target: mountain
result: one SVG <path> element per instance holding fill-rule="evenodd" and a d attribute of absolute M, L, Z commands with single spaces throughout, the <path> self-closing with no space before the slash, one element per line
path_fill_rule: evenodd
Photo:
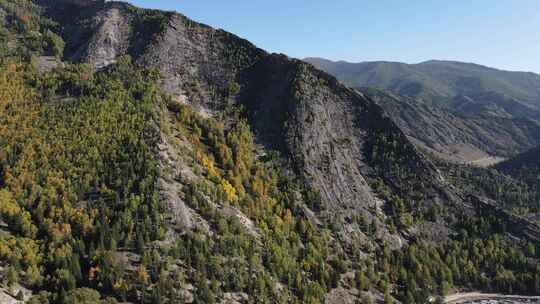
<path fill-rule="evenodd" d="M 536 111 L 533 115 L 537 117 L 540 104 L 540 75 L 524 72 L 512 72 L 504 71 L 469 63 L 433 60 L 415 64 L 408 64 L 393 62 L 376 62 L 350 63 L 342 61 L 334 62 L 318 58 L 306 58 L 305 60 L 326 71 L 353 87 L 375 87 L 392 91 L 409 97 L 420 98 L 438 103 L 447 103 L 457 96 L 467 96 L 474 97 L 478 94 L 487 93 L 510 99 L 518 106 L 524 106 Z"/>
<path fill-rule="evenodd" d="M 417 64 L 407 64 L 391 62 L 371 62 L 359 63 L 335 62 L 318 58 L 306 58 L 305 60 L 335 76 L 346 84 L 358 89 L 366 87 L 377 88 L 389 91 L 403 100 L 408 100 L 409 114 L 413 103 L 424 109 L 429 109 L 430 114 L 451 116 L 452 121 L 460 121 L 454 126 L 446 125 L 450 130 L 448 136 L 436 138 L 425 134 L 416 137 L 422 142 L 432 142 L 432 146 L 441 146 L 438 152 L 442 152 L 441 156 L 450 159 L 455 158 L 452 153 L 442 151 L 448 148 L 464 152 L 457 156 L 457 161 L 480 161 L 486 157 L 493 159 L 505 158 L 538 146 L 538 135 L 540 98 L 540 75 L 530 73 L 502 71 L 474 64 L 445 61 L 429 61 Z M 427 118 L 426 113 L 417 113 L 416 116 L 423 116 L 422 120 L 410 120 L 405 125 L 403 118 L 393 117 L 401 128 L 421 130 L 426 126 L 419 123 Z M 396 114 L 404 107 L 394 103 L 386 104 L 385 109 Z M 431 129 L 430 134 L 442 132 Z M 448 146 L 449 140 L 453 146 Z"/>
<path fill-rule="evenodd" d="M 540 144 L 540 125 L 530 119 L 522 118 L 512 118 L 494 115 L 479 115 L 471 113 L 467 114 L 452 111 L 431 105 L 423 101 L 381 90 L 370 88 L 361 88 L 360 91 L 378 103 L 393 120 L 420 149 L 437 157 L 460 163 L 467 163 L 485 166 L 501 160 L 501 158 L 510 157 L 520 152 L 524 149 L 531 148 Z"/>
<path fill-rule="evenodd" d="M 77 0 L 0 1 L 2 48 L 0 52 L 0 267 L 4 284 L 0 289 L 0 297 L 32 303 L 313 303 L 395 302 L 416 303 L 459 289 L 469 288 L 524 293 L 537 293 L 539 228 L 497 204 L 470 193 L 464 194 L 442 174 L 439 166 L 423 154 L 377 102 L 307 63 L 278 54 L 271 54 L 230 33 L 198 23 L 178 13 L 142 9 L 120 2 Z"/>

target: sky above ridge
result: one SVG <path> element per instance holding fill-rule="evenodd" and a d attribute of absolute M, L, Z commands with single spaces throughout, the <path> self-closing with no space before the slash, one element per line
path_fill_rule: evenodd
<path fill-rule="evenodd" d="M 270 1 L 254 0 L 128 0 L 133 4 L 143 7 L 177 11 L 197 21 L 226 30 L 247 39 L 267 51 L 283 53 L 295 58 L 316 57 L 354 62 L 382 60 L 416 63 L 433 59 L 472 62 L 506 70 L 540 72 L 540 0 L 413 0 L 409 1 L 399 0 L 274 0 Z"/>

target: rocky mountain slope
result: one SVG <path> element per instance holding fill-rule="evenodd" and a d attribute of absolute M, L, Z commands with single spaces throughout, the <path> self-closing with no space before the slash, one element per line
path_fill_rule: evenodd
<path fill-rule="evenodd" d="M 235 35 L 194 22 L 179 13 L 140 9 L 121 2 L 87 1 L 19 1 L 15 3 L 0 0 L 4 38 L 10 46 L 1 53 L 0 79 L 0 215 L 4 224 L 0 229 L 0 266 L 7 295 L 32 303 L 114 303 L 118 301 L 138 303 L 317 303 L 393 302 L 418 303 L 456 287 L 535 292 L 538 277 L 536 239 L 528 234 L 512 237 L 504 227 L 509 218 L 481 214 L 475 204 L 453 186 L 372 98 L 348 87 L 309 64 L 277 54 L 269 54 Z M 22 286 L 31 292 L 19 295 Z M 58 62 L 44 68 L 43 62 Z"/>
<path fill-rule="evenodd" d="M 423 150 L 438 157 L 461 163 L 481 164 L 482 160 L 487 166 L 492 162 L 497 162 L 502 158 L 514 155 L 525 149 L 534 147 L 540 143 L 540 125 L 532 120 L 524 118 L 514 118 L 485 115 L 477 115 L 473 113 L 463 114 L 432 106 L 420 100 L 395 94 L 385 91 L 369 88 L 361 88 L 359 90 L 374 99 L 392 118 L 413 142 Z"/>
<path fill-rule="evenodd" d="M 456 157 L 444 150 L 448 148 L 457 152 L 458 161 L 477 161 L 490 156 L 494 160 L 511 156 L 529 149 L 538 145 L 538 126 L 540 98 L 538 88 L 540 76 L 532 73 L 508 72 L 466 63 L 439 61 L 431 61 L 412 65 L 389 62 L 369 62 L 356 64 L 344 62 L 334 62 L 318 58 L 307 58 L 306 61 L 332 74 L 348 85 L 360 89 L 364 87 L 374 87 L 390 91 L 406 98 L 396 98 L 407 101 L 407 106 L 392 102 L 383 104 L 386 110 L 396 114 L 406 107 L 410 117 L 412 108 L 416 108 L 419 112 L 415 114 L 424 124 L 416 124 L 415 120 L 406 121 L 408 117 L 394 117 L 401 128 L 421 130 L 425 125 L 443 124 L 449 136 L 444 139 L 432 135 L 438 132 L 432 128 L 428 135 L 423 132 L 416 137 L 423 143 L 432 142 L 431 149 L 434 145 L 442 147 L 435 152 L 442 152 L 441 156 L 451 159 Z M 455 122 L 454 126 L 429 118 L 429 114 L 434 117 L 447 116 L 443 121 L 451 120 Z M 378 100 L 391 100 L 386 97 Z M 447 146 L 451 141 L 454 146 Z"/>
<path fill-rule="evenodd" d="M 66 53 L 67 58 L 79 59 L 97 68 L 114 61 L 111 56 L 131 55 L 138 64 L 158 70 L 163 77 L 162 88 L 179 100 L 187 99 L 189 103 L 203 113 L 216 114 L 231 106 L 240 105 L 244 106 L 261 144 L 284 153 L 291 161 L 303 178 L 320 191 L 325 201 L 341 206 L 352 207 L 360 202 L 366 207 L 375 203 L 370 189 L 361 173 L 362 167 L 366 167 L 369 147 L 367 142 L 374 142 L 377 128 L 399 143 L 402 148 L 411 150 L 411 156 L 417 156 L 414 150 L 393 123 L 387 119 L 379 108 L 363 96 L 348 89 L 331 78 L 302 62 L 278 55 L 270 55 L 234 35 L 196 23 L 179 14 L 167 14 L 136 9 L 120 2 L 97 6 L 94 13 L 100 21 L 92 27 L 93 35 L 76 48 L 70 46 L 81 41 L 67 41 L 66 49 L 77 50 L 72 54 Z M 155 32 L 142 46 L 122 34 L 128 30 L 115 25 L 118 19 L 131 20 L 133 25 L 148 23 L 144 27 L 161 28 L 162 32 Z M 434 170 L 424 158 L 420 157 L 411 163 L 414 168 L 410 171 L 425 170 L 425 175 L 435 175 Z M 110 37 L 124 37 L 123 47 L 119 47 L 117 40 Z M 78 54 L 102 54 L 99 61 L 93 56 L 78 56 Z M 75 17 L 79 23 L 86 24 L 84 11 L 82 16 Z"/>

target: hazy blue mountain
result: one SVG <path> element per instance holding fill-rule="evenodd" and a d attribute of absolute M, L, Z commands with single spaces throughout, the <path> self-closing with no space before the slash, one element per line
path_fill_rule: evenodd
<path fill-rule="evenodd" d="M 399 94 L 416 98 L 420 98 L 432 103 L 447 106 L 454 109 L 467 111 L 471 109 L 477 110 L 485 108 L 496 109 L 514 116 L 540 119 L 540 75 L 527 72 L 509 72 L 470 63 L 432 60 L 416 64 L 407 64 L 396 62 L 373 62 L 351 63 L 342 61 L 336 62 L 318 58 L 306 58 L 304 60 L 333 75 L 351 87 L 374 87 L 392 91 Z M 466 108 L 462 108 L 464 99 L 468 101 Z"/>
<path fill-rule="evenodd" d="M 425 148 L 443 158 L 469 162 L 484 159 L 486 155 L 498 157 L 508 157 L 525 151 L 538 145 L 540 113 L 540 75 L 532 73 L 503 71 L 471 63 L 432 60 L 416 64 L 408 64 L 396 62 L 373 62 L 351 63 L 343 61 L 336 62 L 319 58 L 306 58 L 304 60 L 333 75 L 346 84 L 362 91 L 378 101 L 400 126 L 420 147 Z"/>

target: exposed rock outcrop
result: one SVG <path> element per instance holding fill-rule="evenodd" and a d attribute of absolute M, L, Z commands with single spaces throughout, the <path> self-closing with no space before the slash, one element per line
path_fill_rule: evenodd
<path fill-rule="evenodd" d="M 322 196 L 334 205 L 353 208 L 375 206 L 375 199 L 368 184 L 360 171 L 361 167 L 367 165 L 363 161 L 362 145 L 365 141 L 366 131 L 359 129 L 355 121 L 357 113 L 362 111 L 368 102 L 360 96 L 340 85 L 335 80 L 313 71 L 306 65 L 298 61 L 290 60 L 284 56 L 272 55 L 256 65 L 248 77 L 255 80 L 250 84 L 248 96 L 245 97 L 247 107 L 251 112 L 255 129 L 264 141 L 272 148 L 284 151 L 290 155 L 298 171 L 305 176 L 309 184 L 320 190 Z"/>
<path fill-rule="evenodd" d="M 235 83 L 240 72 L 245 68 L 250 66 L 260 58 L 267 54 L 245 40 L 224 31 L 214 29 L 204 25 L 196 23 L 181 15 L 176 14 L 171 16 L 163 32 L 157 35 L 154 45 L 137 60 L 140 64 L 158 69 L 165 78 L 163 86 L 166 91 L 175 95 L 180 95 L 187 93 L 191 95 L 191 104 L 199 109 L 214 110 L 222 108 L 227 98 L 231 97 L 230 87 Z"/>
<path fill-rule="evenodd" d="M 117 57 L 127 54 L 131 33 L 131 17 L 124 12 L 126 6 L 122 5 L 110 5 L 107 9 L 100 11 L 98 15 L 99 23 L 89 43 L 80 48 L 74 56 L 96 68 L 102 68 L 107 66 L 116 62 Z"/>
<path fill-rule="evenodd" d="M 0 290 L 0 303 L 5 304 L 18 304 L 19 302 L 18 300 L 13 297 L 2 290 Z"/>

